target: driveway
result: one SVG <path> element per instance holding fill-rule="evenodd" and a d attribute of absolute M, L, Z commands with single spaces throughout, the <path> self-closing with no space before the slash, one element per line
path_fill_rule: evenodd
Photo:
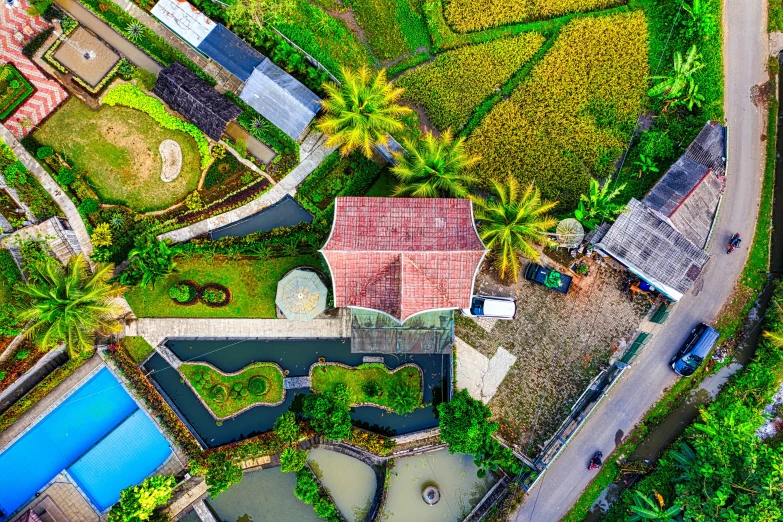
<path fill-rule="evenodd" d="M 697 322 L 712 322 L 729 296 L 742 270 L 754 230 L 764 162 L 764 145 L 760 138 L 765 129 L 765 109 L 753 106 L 749 94 L 752 86 L 766 81 L 767 39 L 767 2 L 763 0 L 725 0 L 724 7 L 725 110 L 730 132 L 727 187 L 710 251 L 712 257 L 701 277 L 676 308 L 663 331 L 652 340 L 558 458 L 540 479 L 514 518 L 520 522 L 553 522 L 562 518 L 596 474 L 586 470 L 586 463 L 592 453 L 599 449 L 607 456 L 659 398 L 663 390 L 675 382 L 675 376 L 665 363 Z M 725 243 L 734 232 L 740 232 L 745 239 L 745 247 L 730 256 L 725 255 Z"/>

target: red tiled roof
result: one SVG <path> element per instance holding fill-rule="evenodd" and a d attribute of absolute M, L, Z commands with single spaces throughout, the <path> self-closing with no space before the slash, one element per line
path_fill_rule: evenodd
<path fill-rule="evenodd" d="M 349 198 L 336 198 L 333 229 L 329 239 L 321 251 L 328 261 L 333 280 L 335 305 L 368 308 L 384 312 L 402 321 L 417 313 L 433 309 L 466 308 L 470 305 L 474 276 L 486 250 L 475 230 L 470 200 L 460 199 Z"/>

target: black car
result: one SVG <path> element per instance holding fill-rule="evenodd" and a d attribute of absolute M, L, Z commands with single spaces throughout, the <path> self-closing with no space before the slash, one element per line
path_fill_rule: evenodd
<path fill-rule="evenodd" d="M 702 323 L 693 329 L 687 340 L 678 351 L 671 359 L 669 364 L 676 373 L 685 377 L 692 375 L 702 362 L 709 354 L 719 337 L 719 333 L 711 327 Z"/>

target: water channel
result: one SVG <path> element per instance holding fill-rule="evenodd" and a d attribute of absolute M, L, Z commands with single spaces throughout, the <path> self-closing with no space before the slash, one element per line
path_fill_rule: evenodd
<path fill-rule="evenodd" d="M 627 461 L 657 460 L 662 454 L 698 417 L 699 409 L 715 397 L 724 383 L 735 373 L 751 360 L 762 332 L 761 326 L 769 306 L 775 286 L 768 282 L 748 316 L 743 327 L 745 334 L 732 355 L 731 362 L 715 373 L 704 379 L 700 386 L 690 394 L 688 398 L 651 431 L 631 455 L 627 457 Z M 772 219 L 773 229 L 771 234 L 770 257 L 770 277 L 778 277 L 783 269 L 783 205 L 775 204 L 772 210 Z M 601 496 L 592 507 L 584 522 L 598 522 L 620 493 L 643 477 L 639 475 L 612 484 L 602 492 Z M 778 161 L 776 167 L 773 201 L 783 201 L 783 160 L 783 141 L 779 138 L 783 130 L 783 118 L 778 115 L 778 139 L 776 146 Z M 783 99 L 783 75 L 778 80 L 778 99 Z"/>
<path fill-rule="evenodd" d="M 324 340 L 273 340 L 229 339 L 225 340 L 175 340 L 166 342 L 170 349 L 183 361 L 197 360 L 209 362 L 224 372 L 236 372 L 255 361 L 273 361 L 289 372 L 288 377 L 307 376 L 311 365 L 323 357 L 328 361 L 340 362 L 353 366 L 361 365 L 366 354 L 352 353 L 350 339 Z M 271 429 L 276 418 L 288 410 L 301 411 L 301 397 L 311 392 L 306 388 L 287 391 L 285 401 L 277 407 L 257 406 L 231 419 L 225 420 L 219 425 L 176 371 L 160 355 L 155 354 L 144 366 L 151 373 L 150 377 L 176 407 L 195 433 L 209 448 L 240 440 Z M 410 361 L 422 369 L 424 377 L 424 403 L 428 405 L 407 415 L 394 414 L 375 407 L 360 407 L 352 409 L 351 418 L 372 430 L 390 434 L 402 434 L 438 426 L 433 411 L 433 403 L 438 404 L 446 390 L 450 389 L 451 354 L 435 355 L 376 354 L 391 370 Z"/>
<path fill-rule="evenodd" d="M 262 210 L 250 216 L 210 232 L 211 239 L 216 240 L 228 236 L 244 236 L 256 232 L 264 232 L 281 227 L 287 227 L 312 222 L 313 216 L 302 207 L 291 197 L 287 195 L 282 199 L 273 205 Z"/>

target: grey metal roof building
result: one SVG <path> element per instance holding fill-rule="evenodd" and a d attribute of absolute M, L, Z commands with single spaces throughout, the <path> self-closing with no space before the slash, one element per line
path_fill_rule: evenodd
<path fill-rule="evenodd" d="M 616 221 L 595 246 L 625 265 L 629 270 L 656 287 L 660 291 L 672 299 L 679 300 L 697 278 L 710 257 L 704 250 L 693 243 L 657 212 L 633 198 L 626 207 L 627 211 L 619 215 Z"/>
<path fill-rule="evenodd" d="M 321 99 L 305 86 L 266 57 L 253 71 L 239 97 L 293 139 L 298 140 L 321 108 Z"/>
<path fill-rule="evenodd" d="M 697 246 L 705 249 L 725 183 L 726 128 L 717 122 L 707 122 L 704 127 L 682 155 L 662 177 L 642 201 L 643 204 L 669 219 L 674 226 Z"/>
<path fill-rule="evenodd" d="M 211 138 L 218 141 L 225 130 L 227 124 L 241 114 L 242 110 L 208 84 L 199 78 L 191 71 L 178 62 L 174 62 L 159 73 L 153 92 L 171 107 L 189 120 Z"/>
<path fill-rule="evenodd" d="M 204 39 L 197 48 L 202 52 L 243 81 L 247 80 L 251 75 L 254 69 L 265 59 L 263 55 L 247 44 L 231 31 L 221 24 L 216 24 L 214 28 Z"/>

